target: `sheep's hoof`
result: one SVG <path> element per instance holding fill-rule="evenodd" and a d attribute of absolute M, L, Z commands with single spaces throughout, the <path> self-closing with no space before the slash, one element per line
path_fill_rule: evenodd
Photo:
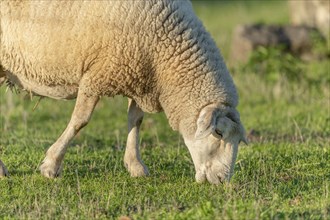
<path fill-rule="evenodd" d="M 9 176 L 8 170 L 7 169 L 3 163 L 2 162 L 1 160 L 0 163 L 0 178 L 4 177 Z"/>
<path fill-rule="evenodd" d="M 60 176 L 62 170 L 62 166 L 55 163 L 49 160 L 46 159 L 45 158 L 40 167 L 40 170 L 42 175 L 48 178 L 56 178 Z"/>
<path fill-rule="evenodd" d="M 137 161 L 138 162 L 130 163 L 131 164 L 125 163 L 125 165 L 126 167 L 132 177 L 137 177 L 148 176 L 149 174 L 148 167 L 141 162 Z"/>

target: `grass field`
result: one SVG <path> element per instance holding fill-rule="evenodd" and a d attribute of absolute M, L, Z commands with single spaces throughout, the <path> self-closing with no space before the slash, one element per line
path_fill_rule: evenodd
<path fill-rule="evenodd" d="M 306 63 L 296 61 L 292 63 L 301 73 L 299 81 L 287 79 L 279 61 L 273 73 L 282 76 L 273 81 L 267 80 L 263 74 L 267 73 L 254 72 L 249 68 L 229 66 L 240 95 L 239 110 L 247 131 L 252 131 L 250 137 L 251 143 L 247 146 L 241 146 L 235 169 L 235 174 L 230 184 L 216 186 L 195 183 L 193 163 L 180 135 L 170 129 L 164 114 L 146 115 L 141 130 L 141 148 L 142 157 L 149 168 L 151 175 L 146 178 L 131 178 L 124 168 L 122 160 L 126 138 L 126 108 L 127 102 L 123 97 L 103 98 L 98 105 L 89 125 L 80 132 L 71 145 L 65 158 L 63 174 L 61 178 L 54 180 L 46 179 L 39 174 L 38 168 L 46 150 L 56 139 L 65 127 L 70 117 L 74 105 L 74 101 L 56 101 L 49 99 L 42 100 L 36 110 L 32 111 L 37 99 L 29 100 L 23 99 L 23 94 L 13 95 L 9 92 L 5 95 L 5 88 L 0 89 L 0 157 L 10 170 L 10 178 L 0 179 L 0 219 L 19 219 L 52 218 L 87 219 L 102 218 L 115 219 L 121 216 L 128 216 L 134 219 L 330 219 L 329 187 L 330 183 L 330 75 L 329 60 L 317 61 Z M 232 30 L 237 24 L 255 22 L 284 24 L 289 22 L 287 6 L 285 1 L 206 2 L 195 0 L 194 5 L 196 12 L 215 39 L 227 60 L 229 55 Z"/>

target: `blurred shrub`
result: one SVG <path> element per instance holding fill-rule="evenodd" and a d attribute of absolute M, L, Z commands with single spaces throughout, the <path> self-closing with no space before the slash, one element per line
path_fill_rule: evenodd
<path fill-rule="evenodd" d="M 321 34 L 317 32 L 313 32 L 312 31 L 311 36 L 313 47 L 313 53 L 318 55 L 320 59 L 325 58 L 325 59 L 329 59 L 330 57 L 330 49 L 329 45 L 330 41 L 330 37 L 326 38 L 324 36 L 320 35 Z"/>
<path fill-rule="evenodd" d="M 263 47 L 259 47 L 251 54 L 247 63 L 241 66 L 241 70 L 244 72 L 251 72 L 256 74 L 266 81 L 270 83 L 274 83 L 282 79 L 286 79 L 290 82 L 299 82 L 306 77 L 305 69 L 302 61 L 298 58 L 289 53 L 285 52 L 284 48 L 278 47 L 271 47 L 267 48 Z"/>

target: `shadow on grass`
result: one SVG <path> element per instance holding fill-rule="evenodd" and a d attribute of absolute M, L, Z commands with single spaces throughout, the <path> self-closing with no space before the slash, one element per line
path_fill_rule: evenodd
<path fill-rule="evenodd" d="M 330 207 L 327 207 L 326 213 L 324 213 L 319 210 L 315 210 L 302 211 L 298 211 L 294 210 L 292 213 L 282 212 L 276 212 L 272 217 L 272 219 L 321 219 L 326 218 L 325 214 L 328 215 L 330 214 Z"/>
<path fill-rule="evenodd" d="M 35 174 L 37 174 L 41 175 L 38 171 L 30 170 L 24 170 L 16 169 L 7 170 L 9 171 L 9 176 L 5 178 L 17 177 L 30 176 L 31 176 Z"/>

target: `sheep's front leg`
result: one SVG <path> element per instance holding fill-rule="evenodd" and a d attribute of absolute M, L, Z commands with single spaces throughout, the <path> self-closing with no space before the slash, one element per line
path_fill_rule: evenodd
<path fill-rule="evenodd" d="M 9 175 L 7 169 L 2 161 L 0 159 L 0 178 L 3 177 L 4 177 Z"/>
<path fill-rule="evenodd" d="M 62 162 L 68 145 L 69 143 L 78 132 L 82 128 L 87 124 L 98 101 L 100 97 L 91 97 L 87 96 L 81 92 L 78 92 L 78 94 L 74 110 L 72 114 L 71 119 L 66 129 L 58 139 L 47 151 L 46 155 L 40 168 L 42 175 L 49 178 L 54 178 L 60 175 Z"/>
<path fill-rule="evenodd" d="M 0 159 L 0 178 L 6 176 L 8 176 L 8 171 L 6 167 L 2 161 Z M 5 74 L 5 73 L 2 68 L 0 64 L 0 86 L 4 83 L 6 79 Z"/>
<path fill-rule="evenodd" d="M 129 99 L 128 108 L 128 135 L 125 153 L 124 160 L 125 165 L 128 170 L 133 177 L 144 176 L 149 175 L 148 169 L 144 164 L 140 157 L 139 146 L 139 130 L 143 119 L 144 113 L 137 105 L 135 101 L 131 99 Z"/>

